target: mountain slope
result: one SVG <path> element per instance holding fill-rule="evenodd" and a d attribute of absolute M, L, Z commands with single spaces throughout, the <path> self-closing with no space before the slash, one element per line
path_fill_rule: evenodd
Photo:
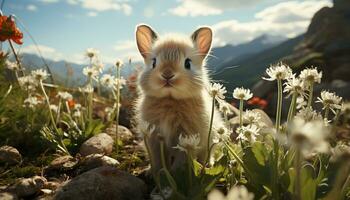
<path fill-rule="evenodd" d="M 256 38 L 249 42 L 237 45 L 226 45 L 222 47 L 217 47 L 212 49 L 211 55 L 213 55 L 213 56 L 209 58 L 208 65 L 211 69 L 219 70 L 220 69 L 225 65 L 223 64 L 240 56 L 247 54 L 257 53 L 264 50 L 272 47 L 277 45 L 286 40 L 286 38 L 282 36 L 277 36 L 264 34 Z"/>
<path fill-rule="evenodd" d="M 214 80 L 220 80 L 227 87 L 228 91 L 232 91 L 234 88 L 239 86 L 250 87 L 260 79 L 264 72 L 267 67 L 271 64 L 276 62 L 280 60 L 284 57 L 291 54 L 295 46 L 303 39 L 303 35 L 294 38 L 286 41 L 274 47 L 265 50 L 258 53 L 241 56 L 223 64 L 222 70 L 218 71 L 212 76 Z"/>
<path fill-rule="evenodd" d="M 86 64 L 79 64 L 63 61 L 54 61 L 49 59 L 45 59 L 46 62 L 50 69 L 56 84 L 62 84 L 69 87 L 83 85 L 87 78 L 82 74 L 83 68 L 87 66 Z M 45 63 L 38 55 L 32 54 L 22 53 L 21 58 L 24 67 L 28 70 L 38 69 L 41 68 L 46 69 Z M 134 63 L 130 66 L 127 62 L 123 68 L 122 67 L 121 74 L 122 76 L 126 77 L 131 74 L 134 70 L 142 64 L 140 63 Z M 103 73 L 115 73 L 112 64 L 106 64 L 105 69 Z"/>

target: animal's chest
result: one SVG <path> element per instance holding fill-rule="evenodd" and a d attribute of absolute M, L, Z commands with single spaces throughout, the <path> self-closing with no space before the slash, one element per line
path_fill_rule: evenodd
<path fill-rule="evenodd" d="M 166 134 L 177 135 L 180 133 L 191 134 L 200 134 L 206 129 L 206 125 L 208 120 L 204 110 L 204 105 L 199 101 L 192 102 L 184 101 L 172 101 L 168 100 L 166 101 L 162 101 L 149 103 L 145 102 L 145 106 L 144 108 L 152 112 L 144 112 L 143 119 L 152 124 L 156 125 L 160 130 Z"/>

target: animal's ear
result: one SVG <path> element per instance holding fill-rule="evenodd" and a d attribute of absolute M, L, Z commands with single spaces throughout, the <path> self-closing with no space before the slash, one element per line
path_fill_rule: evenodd
<path fill-rule="evenodd" d="M 158 37 L 155 31 L 153 31 L 151 27 L 147 25 L 143 24 L 136 26 L 136 38 L 137 44 L 139 51 L 145 59 L 150 52 L 152 47 L 152 45 L 154 42 Z"/>
<path fill-rule="evenodd" d="M 204 57 L 207 55 L 210 50 L 212 41 L 213 34 L 211 29 L 208 27 L 201 27 L 194 32 L 191 37 L 193 41 L 195 46 L 200 54 Z"/>

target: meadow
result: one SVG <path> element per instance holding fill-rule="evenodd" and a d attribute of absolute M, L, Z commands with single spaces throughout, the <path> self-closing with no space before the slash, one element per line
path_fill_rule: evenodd
<path fill-rule="evenodd" d="M 316 67 L 306 66 L 298 73 L 292 71 L 293 67 L 281 62 L 268 66 L 262 79 L 269 81 L 276 85 L 278 97 L 275 107 L 276 112 L 270 118 L 261 107 L 262 100 L 255 96 L 249 88 L 238 87 L 228 92 L 224 86 L 214 80 L 205 88 L 212 99 L 212 111 L 210 115 L 213 120 L 214 108 L 218 108 L 225 121 L 225 126 L 213 130 L 212 120 L 208 121 L 209 126 L 208 133 L 208 156 L 205 163 L 198 162 L 195 156 L 200 140 L 196 135 L 179 137 L 178 149 L 186 153 L 187 157 L 186 165 L 173 172 L 166 165 L 162 142 L 160 149 L 161 153 L 162 169 L 156 174 L 149 171 L 152 166 L 152 155 L 147 151 L 148 147 L 147 135 L 157 134 L 151 123 L 142 131 L 120 125 L 121 121 L 132 121 L 133 109 L 132 103 L 137 97 L 137 74 L 127 77 L 122 77 L 120 72 L 122 68 L 133 64 L 116 60 L 113 73 L 102 73 L 104 66 L 97 49 L 90 48 L 85 51 L 86 66 L 81 72 L 86 79 L 83 86 L 69 88 L 55 83 L 47 68 L 28 70 L 22 63 L 15 46 L 22 44 L 23 33 L 17 27 L 14 18 L 10 16 L 1 16 L 0 25 L 0 40 L 11 47 L 11 51 L 1 53 L 0 64 L 0 190 L 0 198 L 4 198 L 47 199 L 64 199 L 68 197 L 78 199 L 96 198 L 129 199 L 206 199 L 210 200 L 293 199 L 301 200 L 318 199 L 330 200 L 339 199 L 350 199 L 350 153 L 349 138 L 350 104 L 332 91 L 324 90 L 319 94 L 314 92 L 314 88 L 322 82 L 323 72 Z M 289 110 L 287 115 L 282 114 L 283 107 Z M 314 105 L 320 105 L 322 109 L 316 110 Z M 226 101 L 228 95 L 235 100 Z M 94 174 L 89 180 L 86 176 Z"/>

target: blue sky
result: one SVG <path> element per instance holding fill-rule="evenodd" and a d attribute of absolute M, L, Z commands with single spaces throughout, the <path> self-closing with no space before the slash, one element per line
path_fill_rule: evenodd
<path fill-rule="evenodd" d="M 134 40 L 134 30 L 136 25 L 140 23 L 150 24 L 158 33 L 178 32 L 190 35 L 199 25 L 208 25 L 212 27 L 215 33 L 214 46 L 221 46 L 227 44 L 237 44 L 246 42 L 262 34 L 283 35 L 287 37 L 293 37 L 305 31 L 313 14 L 323 6 L 331 6 L 330 0 L 244 0 L 152 0 L 148 1 L 144 0 L 6 0 L 3 10 L 4 15 L 15 14 L 33 36 L 39 45 L 40 49 L 45 57 L 56 60 L 66 60 L 78 63 L 84 63 L 83 53 L 86 48 L 92 47 L 100 50 L 102 62 L 111 63 L 118 58 L 125 59 L 130 57 L 135 60 L 140 60 Z M 30 38 L 24 31 L 24 45 L 20 48 L 21 52 L 37 53 Z"/>

